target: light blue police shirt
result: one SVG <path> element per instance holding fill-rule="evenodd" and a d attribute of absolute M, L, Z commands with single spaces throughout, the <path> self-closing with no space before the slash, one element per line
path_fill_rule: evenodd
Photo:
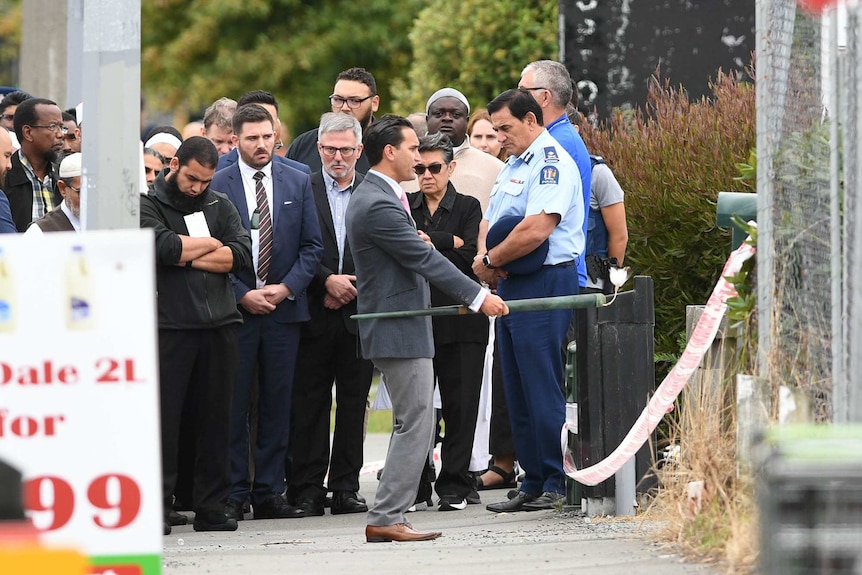
<path fill-rule="evenodd" d="M 519 157 L 510 156 L 499 175 L 491 192 L 488 210 L 485 217 L 491 226 L 502 217 L 515 215 L 525 217 L 542 213 L 560 214 L 561 220 L 549 237 L 549 251 L 544 264 L 553 265 L 574 260 L 585 250 L 583 223 L 585 215 L 581 178 L 577 166 L 568 153 L 545 129 Z"/>

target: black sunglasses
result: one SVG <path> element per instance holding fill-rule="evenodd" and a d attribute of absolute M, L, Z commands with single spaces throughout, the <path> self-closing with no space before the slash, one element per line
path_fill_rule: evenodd
<path fill-rule="evenodd" d="M 440 163 L 434 163 L 428 166 L 422 165 L 418 165 L 414 166 L 414 172 L 420 176 L 424 174 L 427 169 L 431 174 L 436 175 L 440 173 L 444 165 Z"/>

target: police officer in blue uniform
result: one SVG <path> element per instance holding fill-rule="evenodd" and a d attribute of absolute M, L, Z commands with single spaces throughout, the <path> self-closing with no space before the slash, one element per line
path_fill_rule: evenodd
<path fill-rule="evenodd" d="M 503 300 L 571 295 L 578 294 L 577 261 L 585 246 L 583 190 L 578 169 L 571 157 L 543 127 L 541 107 L 527 90 L 514 89 L 504 92 L 487 105 L 502 146 L 511 154 L 493 189 L 488 210 L 480 225 L 479 250 L 472 269 L 481 280 L 496 288 Z M 526 470 L 526 476 L 517 496 L 508 501 L 488 505 L 486 509 L 496 512 L 549 509 L 564 497 L 565 487 L 560 444 L 560 432 L 565 419 L 565 401 L 562 389 L 564 374 L 560 354 L 572 316 L 572 310 L 549 310 L 512 314 L 497 321 L 498 358 L 501 364 L 517 457 Z M 490 227 L 506 216 L 518 216 L 523 218 L 499 244 L 487 249 L 485 240 Z M 506 267 L 536 250 L 547 239 L 549 243 L 548 253 L 541 265 L 513 273 Z"/>

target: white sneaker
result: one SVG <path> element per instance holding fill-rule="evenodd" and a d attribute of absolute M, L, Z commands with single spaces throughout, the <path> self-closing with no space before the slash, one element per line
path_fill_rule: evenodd
<path fill-rule="evenodd" d="M 421 502 L 415 503 L 406 510 L 406 512 L 410 513 L 419 511 L 423 511 L 427 510 L 429 506 L 428 506 L 427 502 Z"/>
<path fill-rule="evenodd" d="M 439 511 L 447 511 L 462 510 L 466 509 L 467 505 L 466 499 L 460 499 L 454 496 L 442 496 L 439 501 Z"/>

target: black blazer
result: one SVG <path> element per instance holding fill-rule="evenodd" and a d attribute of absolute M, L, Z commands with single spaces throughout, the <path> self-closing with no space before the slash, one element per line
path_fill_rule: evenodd
<path fill-rule="evenodd" d="M 412 215 L 419 229 L 428 234 L 435 248 L 458 268 L 465 275 L 478 283 L 478 280 L 472 271 L 472 263 L 477 251 L 477 240 L 482 213 L 479 201 L 475 198 L 458 193 L 450 181 L 446 192 L 438 207 L 435 222 L 425 221 L 425 195 L 418 191 L 407 195 Z M 437 316 L 432 318 L 435 344 L 462 343 L 488 343 L 488 319 L 484 314 L 479 313 L 468 316 Z M 432 284 L 431 289 L 431 304 L 436 307 L 462 303 L 454 299 Z M 454 248 L 454 235 L 459 237 L 465 242 L 461 248 Z"/>
<path fill-rule="evenodd" d="M 322 257 L 316 273 L 308 287 L 308 301 L 311 320 L 303 325 L 303 335 L 318 336 L 322 334 L 325 326 L 324 315 L 329 312 L 324 306 L 324 298 L 326 294 L 325 281 L 330 274 L 338 274 L 338 262 L 339 256 L 336 236 L 322 172 L 318 171 L 311 174 L 311 184 L 324 246 Z M 339 309 L 346 328 L 352 334 L 357 334 L 357 322 L 349 317 L 356 313 L 356 298 Z M 342 274 L 355 274 L 355 266 L 346 234 L 342 270 Z M 363 181 L 363 176 L 356 171 L 354 189 Z"/>
<path fill-rule="evenodd" d="M 14 152 L 11 159 L 12 167 L 6 174 L 5 184 L 2 188 L 8 199 L 13 221 L 18 232 L 24 232 L 32 221 L 33 197 L 32 185 L 26 173 L 26 169 L 20 161 L 19 154 Z M 56 207 L 62 201 L 62 197 L 57 188 L 58 175 L 52 165 L 50 173 L 53 193 L 53 206 Z"/>

